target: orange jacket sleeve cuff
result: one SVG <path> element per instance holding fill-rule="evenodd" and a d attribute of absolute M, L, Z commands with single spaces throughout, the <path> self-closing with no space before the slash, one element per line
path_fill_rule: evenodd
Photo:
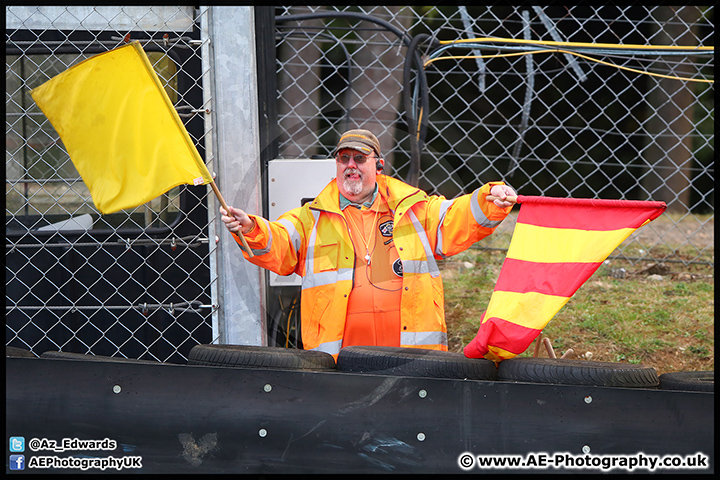
<path fill-rule="evenodd" d="M 487 197 L 490 193 L 493 186 L 498 185 L 507 185 L 503 182 L 498 181 L 494 182 L 489 182 L 482 186 L 480 189 L 478 197 L 479 206 L 487 218 L 494 221 L 505 219 L 512 209 L 513 205 L 502 208 L 495 205 L 494 202 L 487 201 Z"/>
<path fill-rule="evenodd" d="M 246 233 L 243 236 L 251 249 L 255 250 L 264 248 L 267 242 L 268 236 L 264 226 L 264 222 L 259 222 L 255 215 L 251 215 L 247 215 L 252 219 L 254 223 L 251 229 Z M 242 242 L 237 233 L 231 233 L 238 244 L 242 245 Z"/>

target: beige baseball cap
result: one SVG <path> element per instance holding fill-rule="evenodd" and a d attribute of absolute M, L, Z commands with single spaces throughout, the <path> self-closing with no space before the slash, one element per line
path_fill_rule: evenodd
<path fill-rule="evenodd" d="M 356 150 L 368 156 L 373 151 L 375 151 L 377 157 L 381 157 L 381 151 L 379 142 L 375 135 L 370 132 L 370 131 L 362 129 L 353 129 L 342 134 L 338 143 L 332 154 L 334 157 L 341 149 L 346 148 Z"/>

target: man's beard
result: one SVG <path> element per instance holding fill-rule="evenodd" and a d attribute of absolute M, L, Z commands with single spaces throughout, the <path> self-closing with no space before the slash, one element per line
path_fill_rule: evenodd
<path fill-rule="evenodd" d="M 353 168 L 347 168 L 343 174 L 343 185 L 346 191 L 351 194 L 356 196 L 362 192 L 363 187 L 362 178 L 360 178 L 357 180 L 348 179 L 347 175 L 355 173 L 362 175 L 357 169 Z"/>

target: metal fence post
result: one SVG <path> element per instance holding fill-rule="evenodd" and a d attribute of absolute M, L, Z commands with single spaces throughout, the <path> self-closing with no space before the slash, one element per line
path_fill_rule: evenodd
<path fill-rule="evenodd" d="M 206 69 L 212 71 L 211 84 L 204 90 L 210 101 L 212 128 L 212 144 L 215 155 L 213 168 L 217 176 L 216 183 L 228 204 L 254 214 L 262 214 L 259 157 L 260 153 L 257 102 L 257 88 L 253 7 L 210 7 L 206 20 L 209 45 Z M 260 269 L 245 260 L 239 247 L 219 220 L 218 204 L 214 198 L 209 202 L 209 217 L 214 220 L 217 242 L 213 255 L 217 274 L 217 319 L 213 319 L 213 338 L 216 343 L 253 345 L 267 345 L 264 309 L 264 276 Z"/>

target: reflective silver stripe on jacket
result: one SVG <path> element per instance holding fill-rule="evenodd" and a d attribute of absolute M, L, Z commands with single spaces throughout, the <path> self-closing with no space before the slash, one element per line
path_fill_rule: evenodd
<path fill-rule="evenodd" d="M 340 354 L 339 353 L 342 346 L 342 339 L 337 341 L 327 342 L 323 343 L 316 347 L 311 349 L 312 350 L 322 351 L 332 355 Z"/>
<path fill-rule="evenodd" d="M 433 277 L 437 277 L 440 275 L 440 271 L 434 258 L 432 250 L 427 236 L 421 224 L 414 213 L 410 209 L 407 212 L 424 249 L 426 260 L 422 261 L 403 261 L 403 272 L 416 273 L 428 273 Z"/>
<path fill-rule="evenodd" d="M 430 331 L 426 332 L 401 332 L 401 336 L 400 341 L 401 345 L 419 346 L 426 345 L 438 345 L 438 344 L 447 346 L 447 333 L 440 331 Z"/>
<path fill-rule="evenodd" d="M 320 212 L 314 210 L 310 210 L 314 217 L 314 223 L 308 243 L 306 251 L 306 264 L 305 262 L 306 277 L 313 274 L 312 270 L 314 262 L 314 253 L 316 240 L 318 221 L 319 216 Z"/>
<path fill-rule="evenodd" d="M 293 223 L 286 219 L 281 219 L 277 221 L 285 228 L 289 235 L 290 240 L 293 247 L 296 255 L 299 251 L 301 247 L 301 238 L 298 232 Z"/>
<path fill-rule="evenodd" d="M 479 205 L 479 189 L 476 189 L 473 193 L 471 199 L 471 211 L 473 216 L 475 220 L 480 226 L 488 228 L 493 228 L 499 225 L 503 220 L 495 221 L 490 221 L 485 215 Z"/>
<path fill-rule="evenodd" d="M 409 260 L 402 262 L 403 268 L 403 273 L 410 273 L 417 274 L 430 273 L 429 266 L 428 262 L 423 260 Z"/>
<path fill-rule="evenodd" d="M 353 268 L 344 268 L 346 269 L 341 269 L 315 273 L 309 273 L 304 276 L 302 282 L 302 290 L 306 289 L 328 285 L 331 285 L 344 280 L 348 280 L 352 281 L 354 272 Z"/>
<path fill-rule="evenodd" d="M 439 213 L 439 223 L 437 229 L 437 243 L 435 251 L 435 254 L 445 258 L 445 256 L 443 253 L 443 241 L 441 227 L 443 226 L 445 217 L 449 208 L 454 202 L 454 200 L 443 200 L 441 203 Z"/>
<path fill-rule="evenodd" d="M 261 217 L 254 217 L 261 220 L 265 223 L 267 229 L 268 235 L 268 241 L 266 247 L 261 249 L 251 249 L 254 255 L 259 256 L 266 254 L 270 251 L 272 244 L 273 238 L 269 223 L 267 220 Z"/>

